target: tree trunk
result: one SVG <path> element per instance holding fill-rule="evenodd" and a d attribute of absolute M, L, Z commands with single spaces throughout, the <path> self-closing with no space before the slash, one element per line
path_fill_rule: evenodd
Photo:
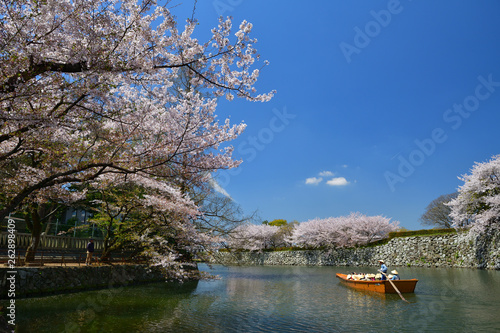
<path fill-rule="evenodd" d="M 51 221 L 53 220 L 53 216 L 51 214 L 48 219 L 46 223 L 45 232 L 44 230 L 45 235 L 48 235 L 50 231 L 50 228 L 52 223 Z"/>
<path fill-rule="evenodd" d="M 33 209 L 31 214 L 32 218 L 32 219 L 31 241 L 29 246 L 27 249 L 25 257 L 25 262 L 32 262 L 35 260 L 35 256 L 40 240 L 40 236 L 42 229 L 42 227 L 39 214 L 38 213 L 37 209 Z"/>
<path fill-rule="evenodd" d="M 104 262 L 109 261 L 110 255 L 113 248 L 114 242 L 115 241 L 111 241 L 112 224 L 112 220 L 111 218 L 107 227 L 105 237 L 104 235 L 103 246 L 104 246 L 102 254 L 100 258 L 100 260 Z"/>
<path fill-rule="evenodd" d="M 100 258 L 101 262 L 109 262 L 111 253 L 111 249 L 109 248 L 105 248 L 102 253 Z"/>

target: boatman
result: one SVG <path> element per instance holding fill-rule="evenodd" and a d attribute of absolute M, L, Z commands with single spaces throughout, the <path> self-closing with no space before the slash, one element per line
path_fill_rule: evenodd
<path fill-rule="evenodd" d="M 378 263 L 381 265 L 379 270 L 382 274 L 381 280 L 386 280 L 386 276 L 388 269 L 383 260 L 378 260 Z"/>

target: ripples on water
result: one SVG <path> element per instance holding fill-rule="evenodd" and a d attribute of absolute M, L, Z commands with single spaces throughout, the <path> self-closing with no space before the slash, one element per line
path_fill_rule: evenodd
<path fill-rule="evenodd" d="M 348 269 L 344 267 L 231 267 L 215 266 L 212 273 L 220 275 L 221 279 L 180 285 L 163 283 L 135 287 L 61 295 L 18 301 L 18 332 L 245 332 L 382 332 L 387 331 L 410 332 L 424 331 L 459 332 L 498 331 L 500 327 L 497 304 L 500 293 L 500 272 L 453 269 L 433 269 L 397 268 L 403 276 L 420 278 L 415 294 L 404 294 L 410 304 L 401 301 L 398 295 L 383 295 L 352 290 L 339 283 L 335 276 L 337 272 L 345 273 Z M 355 270 L 376 271 L 374 267 Z M 205 270 L 210 270 L 205 266 L 199 266 Z"/>

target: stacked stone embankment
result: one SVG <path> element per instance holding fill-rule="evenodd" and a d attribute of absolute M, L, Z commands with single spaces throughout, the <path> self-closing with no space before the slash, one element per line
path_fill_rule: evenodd
<path fill-rule="evenodd" d="M 0 268 L 0 299 L 5 299 L 8 297 L 7 293 L 9 289 L 15 289 L 15 298 L 80 291 L 87 290 L 109 288 L 109 289 L 118 288 L 129 285 L 161 281 L 165 281 L 165 278 L 159 269 L 151 268 L 146 265 L 115 265 L 113 266 L 93 266 L 71 267 L 18 267 L 14 269 Z M 15 288 L 10 288 L 10 281 L 6 279 L 14 274 L 10 272 L 14 272 Z"/>
<path fill-rule="evenodd" d="M 374 246 L 353 248 L 338 248 L 323 250 L 278 251 L 270 252 L 218 252 L 213 255 L 212 262 L 230 265 L 295 265 L 306 266 L 310 265 L 317 266 L 375 266 L 378 259 L 383 259 L 391 266 L 442 267 L 500 269 L 500 231 L 474 238 L 465 233 L 457 233 L 441 235 L 404 237 L 393 238 L 386 244 Z"/>

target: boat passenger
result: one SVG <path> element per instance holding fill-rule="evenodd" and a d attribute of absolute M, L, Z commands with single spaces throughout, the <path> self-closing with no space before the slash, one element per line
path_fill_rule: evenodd
<path fill-rule="evenodd" d="M 380 270 L 383 274 L 382 275 L 381 280 L 386 280 L 386 276 L 387 272 L 388 269 L 383 260 L 378 260 L 378 262 L 381 266 L 380 265 Z"/>
<path fill-rule="evenodd" d="M 398 274 L 397 270 L 392 270 L 394 271 L 391 271 L 392 276 L 391 279 L 392 280 L 400 280 L 399 274 Z"/>

